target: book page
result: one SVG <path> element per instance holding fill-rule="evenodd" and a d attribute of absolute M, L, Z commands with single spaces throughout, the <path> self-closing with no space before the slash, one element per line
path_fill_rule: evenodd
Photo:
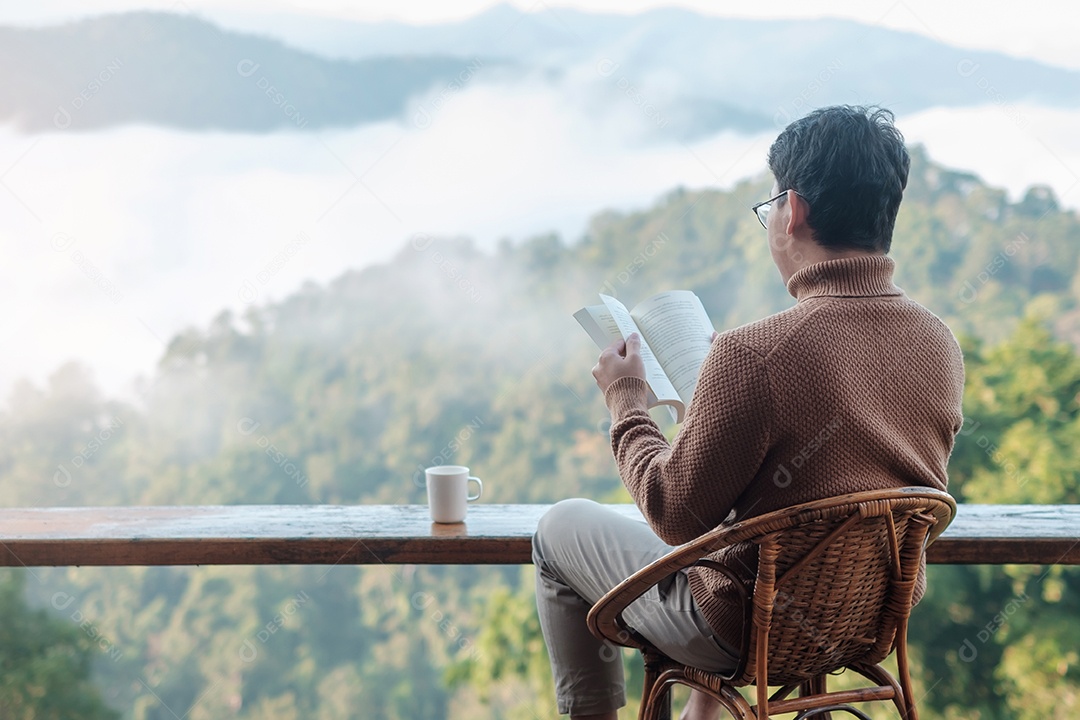
<path fill-rule="evenodd" d="M 586 331 L 601 351 L 618 339 L 622 339 L 622 334 L 609 309 L 605 305 L 585 306 L 572 315 Z M 658 404 L 658 399 L 650 386 L 648 391 L 647 402 L 650 408 Z"/>
<path fill-rule="evenodd" d="M 622 338 L 621 332 L 610 311 L 603 305 L 585 306 L 572 315 L 586 331 L 595 344 L 602 350 L 618 339 Z"/>
<path fill-rule="evenodd" d="M 648 339 L 659 363 L 663 367 L 680 398 L 685 404 L 689 404 L 696 386 L 701 367 L 711 347 L 711 339 L 714 328 L 699 298 L 691 291 L 672 291 L 656 295 L 637 305 L 633 310 L 632 317 Z"/>
<path fill-rule="evenodd" d="M 679 400 L 679 395 L 652 350 L 646 339 L 645 334 L 637 325 L 629 312 L 621 302 L 612 297 L 601 294 L 600 296 L 619 331 L 622 338 L 628 337 L 632 332 L 637 332 L 641 338 L 641 355 L 645 368 L 646 380 L 658 400 L 662 403 L 666 401 Z"/>

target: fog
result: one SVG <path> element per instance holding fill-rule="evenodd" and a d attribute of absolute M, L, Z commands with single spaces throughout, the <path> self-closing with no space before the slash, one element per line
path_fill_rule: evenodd
<path fill-rule="evenodd" d="M 7 310 L 0 319 L 0 338 L 9 349 L 0 359 L 0 390 L 22 376 L 40 383 L 63 362 L 76 358 L 90 367 L 107 395 L 127 396 L 135 376 L 151 374 L 171 335 L 191 325 L 202 326 L 226 307 L 240 313 L 248 304 L 279 300 L 307 281 L 326 282 L 345 271 L 388 260 L 417 233 L 468 236 L 487 249 L 501 238 L 519 239 L 554 231 L 571 241 L 581 236 L 589 217 L 600 211 L 647 208 L 673 188 L 723 188 L 765 171 L 764 157 L 775 132 L 747 136 L 726 132 L 691 143 L 658 140 L 649 128 L 657 120 L 630 97 L 598 107 L 540 80 L 513 86 L 475 84 L 451 96 L 421 98 L 403 120 L 339 132 L 254 135 L 179 132 L 134 126 L 98 133 L 25 135 L 0 128 L 0 295 Z M 909 141 L 924 143 L 934 161 L 973 172 L 1017 198 L 1032 183 L 1051 185 L 1065 206 L 1076 208 L 1080 144 L 1074 132 L 1080 112 L 989 103 L 985 108 L 933 110 L 897 119 Z"/>

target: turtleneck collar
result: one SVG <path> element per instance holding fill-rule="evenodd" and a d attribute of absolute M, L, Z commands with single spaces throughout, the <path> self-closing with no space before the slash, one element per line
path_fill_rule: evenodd
<path fill-rule="evenodd" d="M 904 293 L 891 282 L 895 264 L 892 258 L 882 255 L 863 255 L 825 261 L 808 266 L 798 271 L 789 278 L 787 285 L 788 292 L 800 302 L 813 297 L 899 296 Z"/>

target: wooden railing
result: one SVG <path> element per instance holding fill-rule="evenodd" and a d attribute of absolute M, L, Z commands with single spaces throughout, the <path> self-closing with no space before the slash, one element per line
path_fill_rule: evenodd
<path fill-rule="evenodd" d="M 294 506 L 271 505 L 63 508 L 21 508 L 0 510 L 0 566 L 106 566 L 304 564 L 519 564 L 531 562 L 531 536 L 548 505 L 478 505 L 470 506 L 466 523 L 442 526 L 431 522 L 425 505 Z M 998 505 L 960 505 L 955 521 L 928 551 L 928 562 L 954 564 L 1080 564 L 1080 506 Z M 641 517 L 634 505 L 613 505 L 620 513 Z"/>

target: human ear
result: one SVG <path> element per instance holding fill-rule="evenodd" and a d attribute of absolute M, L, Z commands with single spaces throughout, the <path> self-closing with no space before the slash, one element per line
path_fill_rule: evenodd
<path fill-rule="evenodd" d="M 787 190 L 788 218 L 786 229 L 787 235 L 793 235 L 798 227 L 805 224 L 808 211 L 808 207 L 804 198 L 792 189 Z"/>

